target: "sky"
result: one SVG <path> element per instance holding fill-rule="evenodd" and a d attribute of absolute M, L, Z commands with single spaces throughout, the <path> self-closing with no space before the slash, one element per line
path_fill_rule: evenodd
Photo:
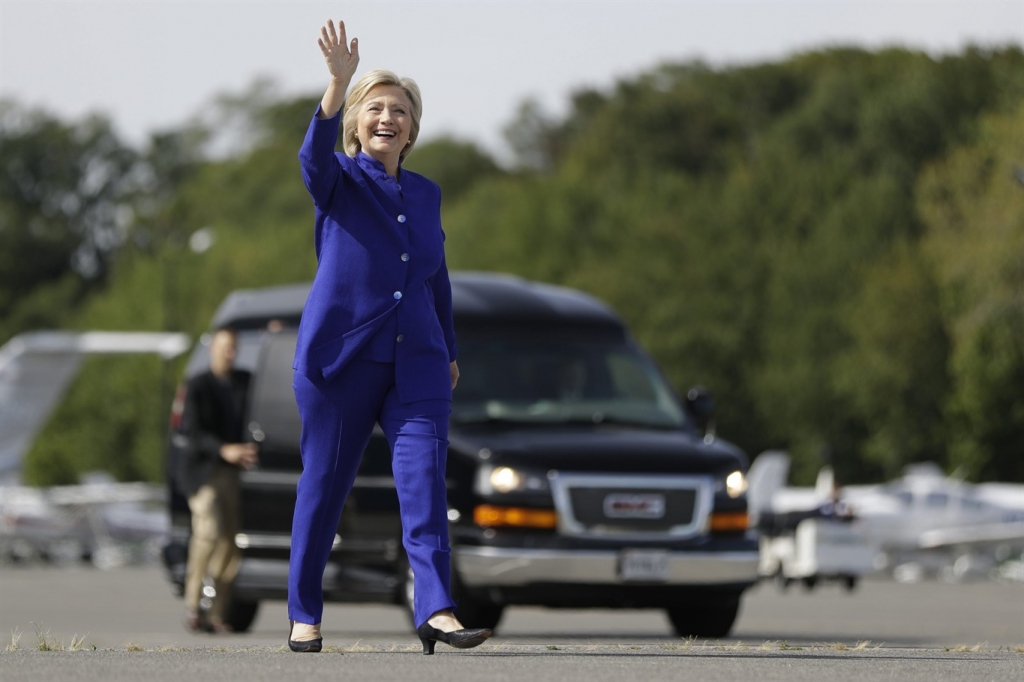
<path fill-rule="evenodd" d="M 565 115 L 571 93 L 582 88 L 610 89 L 620 79 L 631 78 L 662 63 L 700 59 L 716 67 L 782 59 L 795 53 L 837 45 L 877 48 L 898 45 L 938 55 L 958 51 L 967 45 L 1024 45 L 1024 0 L 430 0 L 322 1 L 154 0 L 3 0 L 0 4 L 0 97 L 43 108 L 69 122 L 94 111 L 108 115 L 127 142 L 141 147 L 151 132 L 178 128 L 192 117 L 208 113 L 217 94 L 242 94 L 260 77 L 271 77 L 282 96 L 321 94 L 328 74 L 315 39 L 327 18 L 344 19 L 351 36 L 359 37 L 361 58 L 356 76 L 379 66 L 416 79 L 425 95 L 421 141 L 444 134 L 475 142 L 500 158 L 508 158 L 502 132 L 524 100 L 535 97 L 553 116 Z"/>

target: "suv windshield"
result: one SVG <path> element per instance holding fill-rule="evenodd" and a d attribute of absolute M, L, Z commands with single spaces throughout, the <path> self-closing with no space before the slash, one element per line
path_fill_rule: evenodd
<path fill-rule="evenodd" d="M 632 346 L 620 341 L 546 339 L 538 342 L 525 339 L 487 340 L 460 337 L 458 361 L 461 375 L 452 406 L 452 419 L 457 422 L 511 421 L 540 423 L 607 422 L 671 428 L 682 426 L 685 421 L 684 413 L 673 393 L 651 361 Z"/>

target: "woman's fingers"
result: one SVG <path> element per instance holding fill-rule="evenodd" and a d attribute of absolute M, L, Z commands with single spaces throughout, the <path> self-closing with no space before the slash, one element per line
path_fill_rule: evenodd
<path fill-rule="evenodd" d="M 321 27 L 321 36 L 318 40 L 318 44 L 325 55 L 330 54 L 337 47 L 345 48 L 348 41 L 344 22 L 339 20 L 336 30 L 333 20 L 328 20 L 327 24 Z M 358 58 L 358 40 L 353 38 L 346 52 L 350 52 L 352 57 Z"/>
<path fill-rule="evenodd" d="M 339 20 L 338 25 L 337 44 L 343 47 L 347 45 L 347 38 L 345 26 L 343 21 Z"/>

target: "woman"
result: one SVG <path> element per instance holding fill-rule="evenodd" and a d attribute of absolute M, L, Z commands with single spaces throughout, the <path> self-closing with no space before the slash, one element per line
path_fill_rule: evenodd
<path fill-rule="evenodd" d="M 315 246 L 319 267 L 300 324 L 294 367 L 294 389 L 302 420 L 301 450 L 303 464 L 293 522 L 289 584 L 290 648 L 294 651 L 321 650 L 322 578 L 342 510 L 375 422 L 379 422 L 390 445 L 403 527 L 403 543 L 414 574 L 414 617 L 425 654 L 432 654 L 436 640 L 461 648 L 477 646 L 490 636 L 490 630 L 465 630 L 452 613 L 445 471 L 450 401 L 458 376 L 449 279 L 445 263 L 440 216 L 440 191 L 436 184 L 400 167 L 418 137 L 422 103 L 416 83 L 382 70 L 370 71 L 344 97 L 359 60 L 357 39 L 348 44 L 343 22 L 328 21 L 318 41 L 330 73 L 329 84 L 300 151 L 302 174 L 315 206 Z M 334 153 L 343 101 L 345 154 Z"/>

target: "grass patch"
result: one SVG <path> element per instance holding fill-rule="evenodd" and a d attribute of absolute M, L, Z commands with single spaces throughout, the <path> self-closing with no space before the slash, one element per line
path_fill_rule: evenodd
<path fill-rule="evenodd" d="M 63 642 L 58 640 L 54 637 L 49 629 L 44 630 L 42 625 L 32 623 L 36 634 L 36 651 L 63 651 L 64 647 Z"/>
<path fill-rule="evenodd" d="M 741 641 L 736 642 L 731 644 L 719 645 L 715 647 L 717 650 L 726 651 L 746 651 L 750 649 L 750 646 Z"/>
<path fill-rule="evenodd" d="M 848 651 L 850 650 L 849 646 L 844 643 L 840 642 L 836 642 L 824 645 L 824 647 L 832 650 L 839 651 Z"/>
<path fill-rule="evenodd" d="M 11 643 L 5 648 L 9 652 L 17 651 L 19 648 L 19 643 L 23 633 L 17 626 L 11 632 Z"/>
<path fill-rule="evenodd" d="M 972 646 L 964 644 L 944 647 L 945 652 L 962 653 L 978 653 L 986 650 L 987 646 L 987 643 L 979 643 Z"/>
<path fill-rule="evenodd" d="M 684 638 L 683 637 L 683 642 L 680 646 L 681 650 L 686 651 L 692 649 L 696 640 L 696 636 L 689 636 Z"/>
<path fill-rule="evenodd" d="M 74 652 L 80 651 L 84 649 L 95 651 L 97 647 L 94 645 L 85 646 L 85 640 L 88 635 L 88 632 L 85 636 L 79 637 L 76 632 L 72 636 L 70 645 L 68 649 L 69 651 Z"/>
<path fill-rule="evenodd" d="M 142 652 L 146 650 L 139 645 L 135 643 L 130 642 L 125 645 L 125 650 L 132 652 Z"/>
<path fill-rule="evenodd" d="M 330 645 L 328 646 L 323 646 L 321 652 L 324 653 L 338 654 L 340 655 L 344 653 L 341 647 L 334 645 Z"/>

